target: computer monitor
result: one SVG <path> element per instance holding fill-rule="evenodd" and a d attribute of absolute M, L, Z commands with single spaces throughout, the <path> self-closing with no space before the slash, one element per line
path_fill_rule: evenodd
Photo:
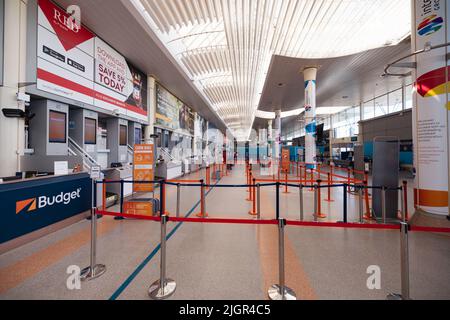
<path fill-rule="evenodd" d="M 84 136 L 85 134 L 84 143 L 87 144 L 96 144 L 97 132 L 97 120 L 95 119 L 85 117 L 85 131 Z"/>

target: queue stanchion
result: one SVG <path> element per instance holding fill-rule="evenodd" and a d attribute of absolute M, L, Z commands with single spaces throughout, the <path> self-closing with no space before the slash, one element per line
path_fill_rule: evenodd
<path fill-rule="evenodd" d="M 299 187 L 299 201 L 300 217 L 300 221 L 303 221 L 304 219 L 304 207 L 303 190 L 303 184 L 300 184 Z"/>
<path fill-rule="evenodd" d="M 359 222 L 362 223 L 364 222 L 363 209 L 363 192 L 362 186 L 358 186 L 358 204 Z"/>
<path fill-rule="evenodd" d="M 405 179 L 402 183 L 404 208 L 404 211 L 405 221 L 407 221 L 409 220 L 408 205 L 408 199 L 407 182 Z"/>
<path fill-rule="evenodd" d="M 314 194 L 314 222 L 317 222 L 318 220 L 318 213 L 317 215 L 318 209 L 318 205 L 317 207 L 318 199 L 318 189 L 317 185 L 315 185 L 313 186 Z"/>
<path fill-rule="evenodd" d="M 323 201 L 329 202 L 333 202 L 335 201 L 331 199 L 331 188 L 332 184 L 331 179 L 331 175 L 328 171 L 327 176 L 328 187 L 327 190 L 327 199 L 326 199 Z"/>
<path fill-rule="evenodd" d="M 180 183 L 177 183 L 177 195 L 176 212 L 176 217 L 179 217 L 180 215 L 180 206 L 181 190 Z"/>
<path fill-rule="evenodd" d="M 385 224 L 386 224 L 386 188 L 383 186 L 381 190 L 381 198 L 382 216 L 382 223 Z"/>
<path fill-rule="evenodd" d="M 200 202 L 200 211 L 196 216 L 201 218 L 205 218 L 209 216 L 208 215 L 206 212 L 206 205 L 205 196 L 206 198 L 205 190 L 205 186 L 203 178 L 202 180 L 200 180 Z"/>
<path fill-rule="evenodd" d="M 365 190 L 364 194 L 365 200 L 366 211 L 365 218 L 367 219 L 371 219 L 371 213 L 370 206 L 369 195 L 368 180 L 365 180 L 364 182 Z"/>
<path fill-rule="evenodd" d="M 268 291 L 268 295 L 271 300 L 296 300 L 296 295 L 294 291 L 290 288 L 285 285 L 285 268 L 284 245 L 284 231 L 286 224 L 286 219 L 278 219 L 279 249 L 278 247 L 279 257 L 279 283 L 271 286 Z"/>
<path fill-rule="evenodd" d="M 97 214 L 96 201 L 97 183 L 98 182 L 94 181 L 94 200 L 91 209 L 91 236 L 90 261 L 90 265 L 82 270 L 80 274 L 80 279 L 84 281 L 87 280 L 91 280 L 99 277 L 106 272 L 106 266 L 102 264 L 97 264 L 96 261 L 97 237 Z"/>
<path fill-rule="evenodd" d="M 249 194 L 247 199 L 245 200 L 249 201 L 252 201 L 252 192 L 251 183 L 252 175 L 252 171 L 253 170 L 249 169 L 249 172 L 247 180 L 248 190 Z"/>
<path fill-rule="evenodd" d="M 348 196 L 347 192 L 348 188 L 347 184 L 344 184 L 343 187 L 343 222 L 346 223 L 348 222 Z"/>
<path fill-rule="evenodd" d="M 176 288 L 176 282 L 170 278 L 166 278 L 166 227 L 168 220 L 168 215 L 161 215 L 161 225 L 160 258 L 160 278 L 151 285 L 148 290 L 148 293 L 151 298 L 155 300 L 162 300 L 168 298 L 175 292 Z"/>
<path fill-rule="evenodd" d="M 351 180 L 350 173 L 350 169 L 347 168 L 347 176 L 348 192 L 352 191 L 351 190 L 350 188 Z"/>
<path fill-rule="evenodd" d="M 259 182 L 257 185 L 257 219 L 260 220 L 261 218 L 261 188 Z"/>
<path fill-rule="evenodd" d="M 285 174 L 285 189 L 284 193 L 287 194 L 289 193 L 288 188 L 288 172 L 286 169 Z"/>
<path fill-rule="evenodd" d="M 253 185 L 251 187 L 253 196 L 252 197 L 252 208 L 249 212 L 250 215 L 254 215 L 252 216 L 259 214 L 257 213 L 256 204 L 256 194 L 255 196 L 256 190 L 256 180 L 257 179 L 253 178 Z"/>
<path fill-rule="evenodd" d="M 321 202 L 321 184 L 322 182 L 319 178 L 317 181 L 317 209 L 316 214 L 318 218 L 326 218 L 326 215 L 321 212 L 322 211 Z"/>
<path fill-rule="evenodd" d="M 278 180 L 276 183 L 276 219 L 279 219 L 280 215 L 280 184 Z"/>
<path fill-rule="evenodd" d="M 120 181 L 120 211 L 121 215 L 123 213 L 124 197 L 124 181 L 122 178 Z M 120 216 L 117 216 L 113 218 L 116 220 L 124 220 L 124 218 Z"/>
<path fill-rule="evenodd" d="M 395 293 L 390 293 L 387 297 L 388 300 L 410 300 L 410 292 L 409 269 L 409 245 L 408 241 L 409 225 L 405 222 L 402 221 L 400 224 L 401 225 L 400 230 L 401 235 L 400 236 L 400 251 L 401 283 L 401 294 Z"/>

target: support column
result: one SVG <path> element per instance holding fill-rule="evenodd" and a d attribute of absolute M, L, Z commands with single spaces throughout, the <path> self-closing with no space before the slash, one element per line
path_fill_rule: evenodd
<path fill-rule="evenodd" d="M 268 129 L 267 133 L 268 135 L 267 139 L 268 143 L 268 157 L 271 158 L 272 158 L 273 139 L 273 135 L 272 120 L 268 120 Z"/>
<path fill-rule="evenodd" d="M 274 173 L 276 174 L 279 172 L 279 168 L 281 161 L 280 149 L 281 141 L 281 110 L 276 110 L 275 113 L 275 139 L 274 148 L 275 146 L 274 154 L 275 164 L 274 169 L 275 169 Z"/>
<path fill-rule="evenodd" d="M 144 134 L 144 139 L 146 143 L 150 142 L 152 140 L 151 136 L 154 132 L 155 113 L 157 100 L 156 95 L 156 83 L 155 79 L 151 76 L 148 76 L 147 81 L 147 90 L 148 112 L 148 121 L 149 125 L 145 127 Z"/>
<path fill-rule="evenodd" d="M 23 101 L 17 101 L 17 92 L 24 92 L 24 88 L 19 88 L 19 83 L 26 83 L 26 51 L 27 11 L 27 0 L 16 1 L 8 0 L 4 2 L 4 20 L 0 22 L 4 24 L 3 71 L 3 86 L 0 86 L 0 104 L 1 108 L 25 109 L 25 105 Z M 0 111 L 0 143 L 1 147 L 0 158 L 0 176 L 11 176 L 21 170 L 20 163 L 20 158 L 23 154 L 24 150 L 24 146 L 25 124 L 23 119 L 15 118 L 6 118 Z"/>
<path fill-rule="evenodd" d="M 417 67 L 413 75 L 416 86 L 413 99 L 413 128 L 414 150 L 414 162 L 417 175 L 415 181 L 415 202 L 418 208 L 426 212 L 439 215 L 449 215 L 449 138 L 450 134 L 449 127 L 449 114 L 450 110 L 449 95 L 450 91 L 448 53 L 448 46 L 438 49 L 430 50 L 415 56 Z M 436 46 L 450 41 L 450 4 L 445 0 L 435 1 L 412 0 L 412 51 L 423 49 L 428 46 Z"/>
<path fill-rule="evenodd" d="M 317 68 L 313 67 L 311 68 L 307 68 L 303 70 L 305 85 L 305 161 L 308 165 L 307 166 L 311 168 L 315 168 L 316 158 L 316 140 L 315 142 L 316 128 L 316 82 Z"/>

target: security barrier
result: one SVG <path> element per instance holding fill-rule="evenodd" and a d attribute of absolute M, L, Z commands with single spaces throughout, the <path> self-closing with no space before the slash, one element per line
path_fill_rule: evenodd
<path fill-rule="evenodd" d="M 93 205 L 91 212 L 91 250 L 89 267 L 83 269 L 82 280 L 96 279 L 106 272 L 106 266 L 96 263 L 97 221 L 97 214 L 105 215 L 123 219 L 128 218 L 151 221 L 160 222 L 161 226 L 160 278 L 151 285 L 148 293 L 152 299 L 165 299 L 171 296 L 176 290 L 176 281 L 166 277 L 166 227 L 168 222 L 242 224 L 265 225 L 274 225 L 278 226 L 279 283 L 271 286 L 268 291 L 269 298 L 276 300 L 287 300 L 296 299 L 296 293 L 285 284 L 284 243 L 284 232 L 285 226 L 339 228 L 354 228 L 396 230 L 400 230 L 401 293 L 389 294 L 388 299 L 410 299 L 409 284 L 409 264 L 408 235 L 409 231 L 450 233 L 450 228 L 440 228 L 409 226 L 407 222 L 406 192 L 406 185 L 405 181 L 399 188 L 388 188 L 381 186 L 368 186 L 367 181 L 357 184 L 350 184 L 332 180 L 333 173 L 327 173 L 327 185 L 323 185 L 321 180 L 295 180 L 295 184 L 285 177 L 284 182 L 255 178 L 249 165 L 246 171 L 248 184 L 239 185 L 217 185 L 205 184 L 203 180 L 163 180 L 146 182 L 138 181 L 94 181 L 94 187 L 96 191 L 99 183 L 105 185 L 111 183 L 119 183 L 123 189 L 125 183 L 143 184 L 147 183 L 160 184 L 160 208 L 159 216 L 140 215 L 123 213 L 123 198 L 120 202 L 120 213 L 106 211 L 105 199 L 103 195 L 102 211 Z M 249 213 L 257 219 L 234 219 L 210 218 L 206 212 L 205 189 L 212 188 L 248 188 L 249 198 L 252 202 L 252 208 Z M 382 189 L 381 202 L 385 201 L 385 191 L 390 190 L 400 190 L 402 207 L 399 224 L 386 224 L 386 213 L 383 209 L 382 220 L 383 224 L 364 223 L 364 202 L 367 198 L 368 189 Z M 321 217 L 321 191 L 325 187 L 328 191 L 329 200 L 331 188 L 342 188 L 344 197 L 343 206 L 343 222 L 318 222 Z M 282 187 L 298 188 L 299 192 L 300 215 L 298 221 L 288 220 L 280 216 L 280 189 Z M 180 217 L 180 193 L 182 187 L 199 187 L 201 211 L 196 218 Z M 274 219 L 268 220 L 261 219 L 261 187 L 275 187 L 276 199 L 276 210 Z M 357 191 L 358 203 L 358 223 L 348 223 L 347 214 L 347 192 L 352 188 Z M 314 192 L 314 221 L 304 221 L 304 202 L 303 193 L 305 188 L 312 188 Z M 170 217 L 166 211 L 165 200 L 166 185 L 175 186 L 177 190 L 176 217 Z M 96 204 L 96 193 L 94 191 L 94 204 Z"/>

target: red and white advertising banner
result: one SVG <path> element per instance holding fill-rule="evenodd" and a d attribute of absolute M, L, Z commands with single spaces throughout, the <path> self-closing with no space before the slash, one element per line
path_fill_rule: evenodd
<path fill-rule="evenodd" d="M 426 51 L 416 56 L 417 67 L 415 71 L 415 82 L 413 121 L 415 157 L 414 161 L 417 172 L 415 194 L 415 203 L 422 209 L 430 213 L 448 215 L 449 159 L 449 152 L 448 148 L 449 130 L 448 122 L 450 107 L 449 103 L 450 83 L 449 62 L 446 58 L 449 46 L 437 49 Z M 413 20 L 412 41 L 413 51 L 420 50 L 430 45 L 435 46 L 448 42 L 450 33 L 449 24 L 450 12 L 450 5 L 444 0 L 414 0 L 413 4 L 414 16 Z"/>
<path fill-rule="evenodd" d="M 101 108 L 111 113 L 112 111 L 144 122 L 148 121 L 147 112 L 147 76 L 128 63 L 125 58 L 97 37 L 80 23 L 74 20 L 62 9 L 49 0 L 39 0 L 38 21 L 37 60 L 37 89 L 87 104 Z"/>

